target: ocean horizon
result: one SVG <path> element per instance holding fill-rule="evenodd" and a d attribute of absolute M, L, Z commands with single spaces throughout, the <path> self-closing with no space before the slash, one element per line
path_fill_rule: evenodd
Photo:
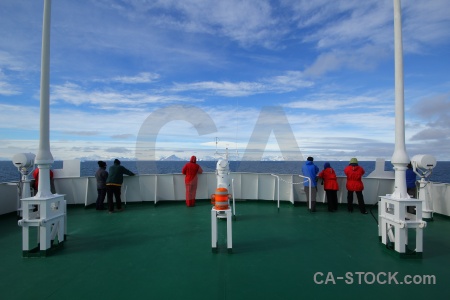
<path fill-rule="evenodd" d="M 303 161 L 230 161 L 230 172 L 237 172 L 262 173 L 277 174 L 301 174 L 301 168 L 304 163 Z M 179 174 L 186 161 L 121 161 L 122 165 L 137 174 Z M 19 181 L 21 176 L 19 172 L 11 161 L 0 161 L 0 182 L 4 182 Z M 450 183 L 450 162 L 438 162 L 432 173 L 427 179 L 436 182 Z M 80 172 L 82 177 L 89 176 L 93 176 L 98 168 L 97 161 L 80 161 Z M 343 170 L 348 165 L 348 161 L 329 161 L 338 176 L 344 176 Z M 215 172 L 217 161 L 199 161 L 198 163 L 202 168 L 204 172 Z M 375 168 L 375 161 L 360 161 L 359 165 L 365 169 L 365 173 L 364 177 L 368 176 Z M 63 166 L 63 161 L 55 161 L 52 166 L 53 169 L 61 169 Z M 393 171 L 392 163 L 385 161 L 385 171 Z M 315 161 L 314 163 L 322 170 L 325 161 Z M 106 161 L 108 168 L 113 164 L 113 161 Z"/>

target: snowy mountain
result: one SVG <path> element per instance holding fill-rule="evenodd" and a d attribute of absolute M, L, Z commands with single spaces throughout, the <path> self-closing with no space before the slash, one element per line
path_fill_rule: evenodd
<path fill-rule="evenodd" d="M 187 159 L 178 157 L 175 155 L 170 155 L 170 156 L 165 158 L 161 158 L 160 161 L 187 161 L 185 160 Z"/>

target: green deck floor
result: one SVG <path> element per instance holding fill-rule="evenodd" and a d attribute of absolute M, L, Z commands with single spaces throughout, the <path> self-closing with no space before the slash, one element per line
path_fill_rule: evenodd
<path fill-rule="evenodd" d="M 403 259 L 383 248 L 378 238 L 377 224 L 372 216 L 355 212 L 350 215 L 342 205 L 337 213 L 328 213 L 325 206 L 319 205 L 317 213 L 309 213 L 305 207 L 283 202 L 278 212 L 275 202 L 264 201 L 252 202 L 236 202 L 237 217 L 233 224 L 233 254 L 226 253 L 226 220 L 219 220 L 219 252 L 214 254 L 211 250 L 210 203 L 198 200 L 196 208 L 186 208 L 182 202 L 160 204 L 156 206 L 147 203 L 129 204 L 124 212 L 112 214 L 90 208 L 70 206 L 68 210 L 68 235 L 63 248 L 48 257 L 22 258 L 22 232 L 15 215 L 0 216 L 0 299 L 138 299 L 291 299 L 422 299 L 426 298 L 447 299 L 450 294 L 450 219 L 436 216 L 424 231 L 424 250 L 422 259 Z M 399 284 L 405 275 L 434 275 L 437 284 Z M 318 271 L 326 275 L 316 278 L 324 281 L 330 271 L 336 281 L 326 284 L 315 284 L 314 276 Z M 396 273 L 399 283 L 391 282 L 381 272 Z M 353 272 L 353 285 L 336 277 L 345 277 L 347 272 Z M 359 284 L 357 272 L 366 272 L 361 276 L 369 281 Z M 374 273 L 382 281 L 369 284 Z"/>

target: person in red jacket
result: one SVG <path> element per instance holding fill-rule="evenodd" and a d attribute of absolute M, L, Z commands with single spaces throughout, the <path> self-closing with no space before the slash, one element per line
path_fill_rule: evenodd
<path fill-rule="evenodd" d="M 337 211 L 338 205 L 337 192 L 339 189 L 339 187 L 336 174 L 334 170 L 331 166 L 329 162 L 324 163 L 324 168 L 318 175 L 319 178 L 322 178 L 322 184 L 324 185 L 324 189 L 326 193 L 327 202 L 328 206 L 328 211 L 332 212 Z"/>
<path fill-rule="evenodd" d="M 185 176 L 186 196 L 186 205 L 189 207 L 195 206 L 195 199 L 197 187 L 198 178 L 197 174 L 201 174 L 203 171 L 201 167 L 201 166 L 196 163 L 196 156 L 192 156 L 189 163 L 185 164 L 183 168 L 182 169 L 182 174 L 187 175 Z"/>
<path fill-rule="evenodd" d="M 35 194 L 36 195 L 38 191 L 39 181 L 39 168 L 37 168 L 33 171 L 32 175 L 34 179 L 34 184 L 33 186 Z M 51 170 L 49 171 L 50 175 L 50 181 L 51 193 L 54 194 L 55 194 L 55 189 L 53 179 L 53 171 Z"/>
<path fill-rule="evenodd" d="M 347 176 L 347 180 L 346 187 L 348 191 L 347 198 L 348 211 L 353 213 L 353 192 L 355 192 L 357 196 L 359 209 L 362 214 L 367 214 L 367 213 L 362 192 L 364 187 L 361 177 L 366 173 L 364 169 L 358 165 L 358 161 L 356 158 L 352 158 L 349 163 L 349 164 L 344 170 L 345 175 Z"/>

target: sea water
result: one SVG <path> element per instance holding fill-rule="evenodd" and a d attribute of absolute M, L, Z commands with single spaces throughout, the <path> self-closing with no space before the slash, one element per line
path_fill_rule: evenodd
<path fill-rule="evenodd" d="M 301 168 L 304 162 L 294 161 L 244 161 L 240 162 L 236 161 L 230 161 L 230 172 L 237 172 L 261 173 L 278 174 L 301 174 Z M 122 161 L 121 164 L 136 174 L 180 174 L 182 168 L 186 162 L 182 161 Z M 450 162 L 446 161 L 439 161 L 428 178 L 429 181 L 450 183 Z M 11 161 L 0 161 L 0 182 L 8 182 L 20 180 L 21 175 Z M 93 176 L 98 168 L 97 161 L 82 161 L 80 167 L 81 176 Z M 344 176 L 343 170 L 348 165 L 348 161 L 330 161 L 331 165 L 339 176 Z M 198 163 L 202 168 L 204 172 L 214 172 L 216 168 L 216 161 L 199 161 Z M 363 167 L 366 172 L 364 176 L 369 175 L 375 168 L 375 161 L 360 161 L 359 165 Z M 56 169 L 60 169 L 64 166 L 62 161 L 55 161 L 51 168 Z M 392 171 L 394 166 L 389 162 L 385 162 L 385 171 Z M 314 162 L 322 171 L 324 162 L 319 161 Z M 111 161 L 107 161 L 108 168 L 114 163 Z"/>

